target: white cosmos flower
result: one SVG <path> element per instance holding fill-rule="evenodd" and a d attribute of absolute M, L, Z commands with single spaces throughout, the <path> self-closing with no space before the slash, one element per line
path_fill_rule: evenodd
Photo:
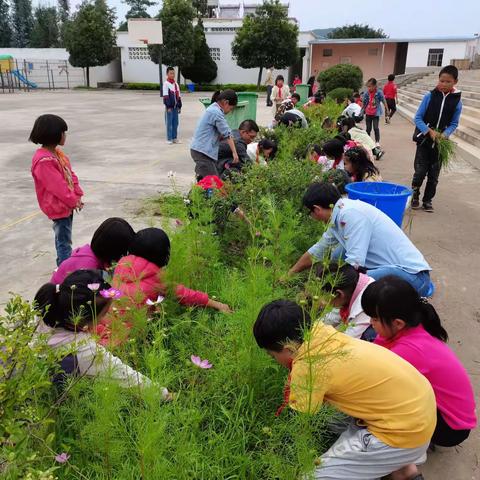
<path fill-rule="evenodd" d="M 151 306 L 159 304 L 163 302 L 164 298 L 163 296 L 159 295 L 156 301 L 150 300 L 152 299 L 147 299 L 146 302 L 147 305 Z"/>

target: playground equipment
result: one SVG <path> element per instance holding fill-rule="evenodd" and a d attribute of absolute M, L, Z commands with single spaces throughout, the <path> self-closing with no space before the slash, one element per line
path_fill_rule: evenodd
<path fill-rule="evenodd" d="M 31 88 L 37 88 L 37 84 L 33 82 L 30 81 L 17 70 L 12 70 L 11 72 L 13 76 L 14 76 L 21 82 Z"/>

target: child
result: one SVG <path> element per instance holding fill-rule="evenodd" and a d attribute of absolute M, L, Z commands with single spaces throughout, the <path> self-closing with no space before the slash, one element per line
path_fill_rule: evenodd
<path fill-rule="evenodd" d="M 325 267 L 320 263 L 315 266 L 316 277 L 321 281 L 321 287 L 323 291 L 334 295 L 331 305 L 336 308 L 340 308 L 338 315 L 333 310 L 329 316 L 329 323 L 333 326 L 337 327 L 342 324 L 345 327 L 344 332 L 346 335 L 368 341 L 373 341 L 376 335 L 370 324 L 370 317 L 363 311 L 361 303 L 362 296 L 366 288 L 375 280 L 367 275 L 360 272 L 347 263 L 340 266 L 337 262 L 332 262 Z"/>
<path fill-rule="evenodd" d="M 425 461 L 426 453 L 436 423 L 435 398 L 429 382 L 406 361 L 377 345 L 350 337 L 319 321 L 313 325 L 309 314 L 298 305 L 286 300 L 278 300 L 262 307 L 253 328 L 253 333 L 259 347 L 265 349 L 276 361 L 290 370 L 289 381 L 285 389 L 285 404 L 300 412 L 315 414 L 325 402 L 351 418 L 348 426 L 335 443 L 321 458 L 321 463 L 314 473 L 315 479 L 342 479 L 355 480 L 376 479 L 392 473 L 392 479 L 422 480 L 415 465 Z"/>
<path fill-rule="evenodd" d="M 274 82 L 273 79 L 273 75 L 274 67 L 272 66 L 266 70 L 266 75 L 264 83 L 265 87 L 266 85 L 267 93 L 266 106 L 268 107 L 272 107 L 273 105 L 271 98 L 271 95 L 273 87 Z"/>
<path fill-rule="evenodd" d="M 68 275 L 73 272 L 82 269 L 94 269 L 107 270 L 113 263 L 118 261 L 122 256 L 127 255 L 129 245 L 134 240 L 135 233 L 133 229 L 127 221 L 121 218 L 113 217 L 105 220 L 97 229 L 94 234 L 90 243 L 77 248 L 73 251 L 71 256 L 60 264 L 52 276 L 50 282 L 56 284 L 61 284 Z"/>
<path fill-rule="evenodd" d="M 275 117 L 278 109 L 284 100 L 286 100 L 290 95 L 290 90 L 288 85 L 284 85 L 284 78 L 282 75 L 278 75 L 275 80 L 275 84 L 272 90 L 273 108 L 273 116 Z"/>
<path fill-rule="evenodd" d="M 383 92 L 377 88 L 377 80 L 374 78 L 370 78 L 367 83 L 368 90 L 364 93 L 363 100 L 363 110 L 366 116 L 366 131 L 369 136 L 373 127 L 376 145 L 378 148 L 380 145 L 380 140 L 379 119 L 383 112 L 382 109 L 382 102 L 385 107 L 385 114 L 388 118 L 389 112 L 388 107 Z"/>
<path fill-rule="evenodd" d="M 298 74 L 297 73 L 294 77 L 292 85 L 293 85 L 293 89 L 294 91 L 296 90 L 296 86 L 302 83 L 302 81 Z"/>
<path fill-rule="evenodd" d="M 432 443 L 439 446 L 450 447 L 458 445 L 468 437 L 472 429 L 476 427 L 475 402 L 473 390 L 467 372 L 454 353 L 446 344 L 448 337 L 433 306 L 424 298 L 420 298 L 416 291 L 406 281 L 394 276 L 387 276 L 367 287 L 362 298 L 362 307 L 371 317 L 372 326 L 378 334 L 375 343 L 392 351 L 410 363 L 429 380 L 435 393 L 437 406 L 437 425 L 432 438 Z"/>
<path fill-rule="evenodd" d="M 362 113 L 362 109 L 356 102 L 355 98 L 353 97 L 349 98 L 349 103 L 347 107 L 343 110 L 342 115 L 349 118 L 353 118 L 356 122 L 360 122 L 363 118 Z"/>
<path fill-rule="evenodd" d="M 343 160 L 344 152 L 344 147 L 346 142 L 343 142 L 339 139 L 334 139 L 328 141 L 324 143 L 322 148 L 324 154 L 329 160 L 328 169 L 344 169 L 344 164 Z"/>
<path fill-rule="evenodd" d="M 341 130 L 342 134 L 348 134 L 350 138 L 354 141 L 359 145 L 365 148 L 370 159 L 373 160 L 375 156 L 377 160 L 381 159 L 385 152 L 375 145 L 375 143 L 369 135 L 362 129 L 357 126 L 354 118 L 343 118 L 340 125 L 339 130 Z"/>
<path fill-rule="evenodd" d="M 182 107 L 182 103 L 179 86 L 175 80 L 175 71 L 173 67 L 169 66 L 166 71 L 167 75 L 167 78 L 163 86 L 163 99 L 166 110 L 165 115 L 165 121 L 167 133 L 167 144 L 179 143 L 177 136 L 178 125 L 179 121 L 179 116 Z"/>
<path fill-rule="evenodd" d="M 440 72 L 438 86 L 424 96 L 415 116 L 415 123 L 416 127 L 413 138 L 417 145 L 414 166 L 415 171 L 412 181 L 413 194 L 412 203 L 412 208 L 416 209 L 420 208 L 420 189 L 427 175 L 427 182 L 422 201 L 424 211 L 433 212 L 432 200 L 435 195 L 441 168 L 438 151 L 435 141 L 438 136 L 442 135 L 448 138 L 458 127 L 462 109 L 461 92 L 455 89 L 458 79 L 458 69 L 452 65 L 444 67 Z"/>
<path fill-rule="evenodd" d="M 265 164 L 271 161 L 275 158 L 278 148 L 275 142 L 272 140 L 264 138 L 257 143 L 252 143 L 248 145 L 247 150 L 250 159 L 257 164 Z"/>
<path fill-rule="evenodd" d="M 344 168 L 350 175 L 353 182 L 363 182 L 367 181 L 372 182 L 381 182 L 382 178 L 378 169 L 368 157 L 367 151 L 362 147 L 357 146 L 347 150 L 344 155 Z"/>
<path fill-rule="evenodd" d="M 114 356 L 102 347 L 98 345 L 91 333 L 96 325 L 107 313 L 113 300 L 102 295 L 102 291 L 110 289 L 110 285 L 105 282 L 101 270 L 81 270 L 71 274 L 60 284 L 47 283 L 40 288 L 35 296 L 35 302 L 39 311 L 43 315 L 36 333 L 48 335 L 48 345 L 54 349 L 75 350 L 63 358 L 61 365 L 63 376 L 67 375 L 93 377 L 102 377 L 114 380 L 124 387 L 145 386 L 153 385 L 151 380 L 122 362 L 119 358 Z M 166 388 L 161 388 L 163 399 L 171 398 Z"/>
<path fill-rule="evenodd" d="M 63 146 L 66 140 L 67 124 L 61 117 L 50 114 L 45 114 L 37 118 L 30 134 L 29 140 L 34 143 L 43 145 L 35 153 L 32 160 L 31 172 L 34 179 L 36 194 L 40 208 L 53 222 L 53 228 L 55 235 L 55 244 L 57 256 L 56 260 L 57 266 L 71 255 L 73 211 L 80 211 L 83 207 L 82 197 L 83 193 L 77 177 L 71 167 L 69 159 L 58 146 Z"/>
<path fill-rule="evenodd" d="M 232 154 L 232 164 L 240 163 L 231 130 L 224 116 L 233 111 L 238 102 L 238 98 L 234 90 L 227 89 L 220 93 L 207 109 L 197 125 L 191 145 L 191 156 L 195 164 L 195 172 L 197 177 L 197 181 L 208 175 L 213 175 L 220 176 L 217 168 L 219 144 L 221 140 L 225 139 L 230 147 Z"/>
<path fill-rule="evenodd" d="M 383 88 L 383 93 L 385 97 L 386 102 L 388 106 L 389 116 L 386 116 L 385 119 L 386 124 L 390 124 L 390 120 L 396 112 L 396 103 L 398 100 L 397 90 L 397 86 L 394 81 L 395 79 L 395 75 L 391 74 L 388 76 L 388 80 L 387 84 Z"/>

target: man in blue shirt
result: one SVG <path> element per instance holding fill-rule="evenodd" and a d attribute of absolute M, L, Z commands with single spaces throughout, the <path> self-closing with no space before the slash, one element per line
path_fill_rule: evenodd
<path fill-rule="evenodd" d="M 412 209 L 420 209 L 420 189 L 426 176 L 427 181 L 422 201 L 422 207 L 427 212 L 433 212 L 432 200 L 435 195 L 441 168 L 436 140 L 440 136 L 449 137 L 458 126 L 462 109 L 461 92 L 454 90 L 458 80 L 458 69 L 454 66 L 450 65 L 443 68 L 439 74 L 439 81 L 436 88 L 424 96 L 415 116 L 415 130 L 413 139 L 417 144 L 417 148 L 414 163 L 415 172 L 412 181 L 412 185 L 414 193 L 412 201 Z"/>
<path fill-rule="evenodd" d="M 338 190 L 334 185 L 325 183 L 314 183 L 308 189 L 303 198 L 303 203 L 310 211 L 313 218 L 330 225 L 319 241 L 304 254 L 290 270 L 289 274 L 297 273 L 311 267 L 315 261 L 321 261 L 325 254 L 329 253 L 333 257 L 344 256 L 346 262 L 357 268 L 365 269 L 368 275 L 377 280 L 387 275 L 395 275 L 407 280 L 423 297 L 427 294 L 430 284 L 429 272 L 431 268 L 422 255 L 400 228 L 386 215 L 375 207 L 362 201 L 342 198 Z"/>
<path fill-rule="evenodd" d="M 198 181 L 209 175 L 219 176 L 217 165 L 219 145 L 221 140 L 225 139 L 230 147 L 232 154 L 232 164 L 238 164 L 239 160 L 231 130 L 224 116 L 229 113 L 234 109 L 238 102 L 238 98 L 234 90 L 227 89 L 220 93 L 216 101 L 209 106 L 202 117 L 199 121 L 191 144 L 191 156 L 195 163 L 195 171 Z"/>

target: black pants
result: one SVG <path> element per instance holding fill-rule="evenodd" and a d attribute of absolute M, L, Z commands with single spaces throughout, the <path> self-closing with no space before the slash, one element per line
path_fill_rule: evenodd
<path fill-rule="evenodd" d="M 427 177 L 427 181 L 423 197 L 423 203 L 430 203 L 435 195 L 441 168 L 438 155 L 438 151 L 436 147 L 432 147 L 432 142 L 425 142 L 427 143 L 417 145 L 417 148 L 414 163 L 414 173 L 412 181 L 412 185 L 415 195 L 419 197 L 421 187 L 426 176 Z"/>
<path fill-rule="evenodd" d="M 213 159 L 202 153 L 192 149 L 190 150 L 191 156 L 195 163 L 195 170 L 197 181 L 199 181 L 205 177 L 209 175 L 219 176 L 217 162 Z"/>
<path fill-rule="evenodd" d="M 396 100 L 392 98 L 385 99 L 388 106 L 390 114 L 390 118 L 392 118 L 397 109 L 396 106 Z"/>
<path fill-rule="evenodd" d="M 372 124 L 373 126 L 375 140 L 377 143 L 380 142 L 379 118 L 379 117 L 378 116 L 366 115 L 366 131 L 369 137 L 372 129 Z"/>
<path fill-rule="evenodd" d="M 267 88 L 267 96 L 266 105 L 268 106 L 272 106 L 273 104 L 271 99 L 271 95 L 273 87 L 270 85 L 268 85 Z"/>
<path fill-rule="evenodd" d="M 443 417 L 440 411 L 437 408 L 437 423 L 431 442 L 435 445 L 446 447 L 452 447 L 458 445 L 468 438 L 471 430 L 455 430 L 450 427 L 446 422 Z"/>

